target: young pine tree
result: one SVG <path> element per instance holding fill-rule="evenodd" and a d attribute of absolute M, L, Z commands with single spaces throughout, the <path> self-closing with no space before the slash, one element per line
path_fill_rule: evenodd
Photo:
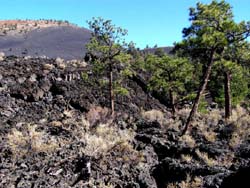
<path fill-rule="evenodd" d="M 88 21 L 89 27 L 92 32 L 92 36 L 90 41 L 87 45 L 88 54 L 90 54 L 90 61 L 94 64 L 95 70 L 99 71 L 100 74 L 104 71 L 108 72 L 109 85 L 110 105 L 111 113 L 113 117 L 115 110 L 115 91 L 119 92 L 126 93 L 126 89 L 120 86 L 121 82 L 120 79 L 122 74 L 123 75 L 131 74 L 128 68 L 130 57 L 126 52 L 128 44 L 126 43 L 124 38 L 127 34 L 127 30 L 117 27 L 111 23 L 111 20 L 105 20 L 99 17 L 98 18 L 94 18 L 90 21 Z M 114 80 L 114 73 L 117 73 L 117 80 Z M 119 67 L 119 70 L 116 68 Z"/>
<path fill-rule="evenodd" d="M 193 67 L 190 63 L 186 58 L 180 58 L 164 55 L 160 57 L 155 55 L 149 55 L 146 59 L 146 66 L 149 72 L 151 72 L 151 77 L 149 80 L 149 86 L 151 90 L 159 91 L 169 98 L 170 105 L 173 116 L 175 116 L 176 110 L 176 106 L 178 102 L 186 91 L 185 85 L 189 82 L 191 81 L 193 73 Z"/>

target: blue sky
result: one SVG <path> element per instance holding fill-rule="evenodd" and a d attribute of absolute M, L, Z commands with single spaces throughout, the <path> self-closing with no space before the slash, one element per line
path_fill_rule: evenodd
<path fill-rule="evenodd" d="M 143 48 L 147 45 L 152 46 L 156 44 L 159 46 L 170 46 L 176 41 L 180 41 L 182 38 L 182 29 L 190 24 L 188 20 L 188 7 L 194 7 L 197 1 L 198 0 L 0 0 L 0 19 L 51 19 L 67 20 L 80 26 L 87 27 L 86 21 L 94 17 L 100 16 L 106 19 L 111 19 L 115 25 L 128 29 L 129 33 L 127 40 L 130 41 L 134 41 L 138 47 Z M 249 10 L 250 4 L 250 0 L 226 0 L 232 5 L 236 21 L 246 20 L 250 20 L 250 14 Z M 208 3 L 212 0 L 200 0 L 200 2 Z"/>

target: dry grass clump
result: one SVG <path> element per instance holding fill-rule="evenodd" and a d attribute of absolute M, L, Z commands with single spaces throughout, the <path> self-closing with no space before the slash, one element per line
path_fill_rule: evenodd
<path fill-rule="evenodd" d="M 240 130 L 246 132 L 246 131 L 250 131 L 250 114 L 247 114 L 237 119 L 236 123 L 239 129 Z"/>
<path fill-rule="evenodd" d="M 228 123 L 234 126 L 234 131 L 229 142 L 229 146 L 233 147 L 231 148 L 235 148 L 238 146 L 243 142 L 248 139 L 249 139 L 250 135 L 250 115 L 248 111 L 247 113 L 247 110 L 239 106 L 237 108 L 233 110 L 232 115 Z"/>
<path fill-rule="evenodd" d="M 240 145 L 243 141 L 244 139 L 236 132 L 234 132 L 231 137 L 229 141 L 229 146 L 233 148 L 235 148 Z"/>
<path fill-rule="evenodd" d="M 182 108 L 184 109 L 179 109 L 181 110 L 177 111 L 176 115 L 181 119 L 187 119 L 189 115 L 191 109 L 187 108 Z"/>
<path fill-rule="evenodd" d="M 63 59 L 59 57 L 57 57 L 55 61 L 57 65 L 58 68 L 64 70 L 66 67 L 66 63 L 65 65 L 64 59 Z"/>
<path fill-rule="evenodd" d="M 169 129 L 173 129 L 178 131 L 179 133 L 180 129 L 180 125 L 182 124 L 181 121 L 174 119 L 170 118 L 172 119 L 168 119 L 165 126 Z"/>
<path fill-rule="evenodd" d="M 169 129 L 173 129 L 179 132 L 182 130 L 185 124 L 185 123 L 190 111 L 190 109 L 186 108 L 184 108 L 176 112 L 176 114 L 175 118 L 169 118 L 165 119 L 164 123 L 164 127 L 165 126 Z"/>
<path fill-rule="evenodd" d="M 57 57 L 55 61 L 58 65 L 58 63 L 63 63 L 64 61 L 65 60 L 59 57 Z"/>
<path fill-rule="evenodd" d="M 110 119 L 109 115 L 109 111 L 108 108 L 105 107 L 103 108 L 99 106 L 95 106 L 91 108 L 86 115 L 86 117 L 90 125 L 91 126 L 95 125 L 99 123 L 105 123 Z"/>
<path fill-rule="evenodd" d="M 95 181 L 97 180 L 93 178 L 90 178 L 87 182 L 83 183 L 80 185 L 81 181 L 79 184 L 79 186 L 83 187 L 87 187 L 100 188 L 115 188 L 115 185 L 111 184 L 113 183 L 101 181 L 99 179 L 99 182 Z"/>
<path fill-rule="evenodd" d="M 202 185 L 203 183 L 201 178 L 199 177 L 197 177 L 191 178 L 190 175 L 188 175 L 185 181 L 182 181 L 179 183 L 180 182 L 168 184 L 167 187 L 168 188 L 198 188 L 202 187 Z"/>
<path fill-rule="evenodd" d="M 57 67 L 60 69 L 64 70 L 66 68 L 66 64 L 62 62 L 63 63 L 57 63 Z"/>
<path fill-rule="evenodd" d="M 86 147 L 83 149 L 83 153 L 90 156 L 97 157 L 104 155 L 110 151 L 115 147 L 117 146 L 121 146 L 131 148 L 131 141 L 133 140 L 134 136 L 134 132 L 130 130 L 119 130 L 119 129 L 109 125 L 110 124 L 100 124 L 92 133 L 88 131 L 83 135 L 82 140 L 86 143 Z"/>
<path fill-rule="evenodd" d="M 214 109 L 208 112 L 208 113 L 203 115 L 205 123 L 205 125 L 211 127 L 215 127 L 217 126 L 219 121 L 223 119 L 223 113 L 225 113 L 218 109 Z"/>
<path fill-rule="evenodd" d="M 47 64 L 47 63 L 43 65 L 43 69 L 49 71 L 53 70 L 55 67 L 53 64 Z"/>
<path fill-rule="evenodd" d="M 195 127 L 197 132 L 207 141 L 213 143 L 218 139 L 217 135 L 219 134 L 214 131 L 218 128 L 220 121 L 224 119 L 224 110 L 214 109 L 205 114 L 197 114 L 192 124 L 192 127 Z M 232 117 L 225 123 L 229 124 L 234 124 L 236 129 L 232 136 L 230 142 L 229 140 L 229 145 L 234 148 L 241 144 L 242 142 L 250 137 L 250 116 L 249 112 L 245 109 L 239 106 L 232 110 Z M 186 122 L 188 116 L 190 111 L 191 110 L 187 108 L 183 108 L 176 113 L 176 118 L 165 118 L 163 113 L 161 111 L 155 110 L 146 111 L 142 111 L 142 117 L 150 121 L 157 121 L 165 126 L 169 129 L 174 129 L 177 131 L 181 131 Z M 191 147 L 195 146 L 195 140 L 190 137 L 183 136 L 180 140 L 184 142 Z"/>
<path fill-rule="evenodd" d="M 207 153 L 203 152 L 199 152 L 201 151 L 198 149 L 196 149 L 195 152 L 200 159 L 201 160 L 207 165 L 212 167 L 213 166 L 214 166 L 218 165 L 218 161 L 214 159 L 209 157 Z"/>
<path fill-rule="evenodd" d="M 196 146 L 196 142 L 194 138 L 192 136 L 188 135 L 183 135 L 183 136 L 179 138 L 179 141 L 186 145 L 187 146 L 191 148 L 194 148 Z"/>
<path fill-rule="evenodd" d="M 88 65 L 85 61 L 81 60 L 74 59 L 72 60 L 67 61 L 67 64 L 69 64 L 74 67 L 84 68 L 85 67 Z"/>
<path fill-rule="evenodd" d="M 247 113 L 246 109 L 245 109 L 242 107 L 238 105 L 237 107 L 232 110 L 232 116 L 230 117 L 230 121 L 228 122 L 234 122 L 238 121 L 241 117 L 244 117 Z"/>
<path fill-rule="evenodd" d="M 37 126 L 35 125 L 28 125 L 26 131 L 20 131 L 14 128 L 7 136 L 8 144 L 11 149 L 11 150 L 15 157 L 21 156 L 19 157 L 21 157 L 29 154 L 42 152 L 46 152 L 46 153 L 50 152 L 59 147 L 58 143 L 57 142 L 53 137 L 49 136 L 43 131 L 37 131 Z"/>
<path fill-rule="evenodd" d="M 81 127 L 76 127 L 78 131 L 77 133 L 74 133 L 74 135 L 78 141 L 84 143 L 84 146 L 80 148 L 78 152 L 90 157 L 95 161 L 99 161 L 95 163 L 101 174 L 103 172 L 108 172 L 116 175 L 117 172 L 116 169 L 117 166 L 125 171 L 129 170 L 133 164 L 136 168 L 141 163 L 145 161 L 144 154 L 134 148 L 133 140 L 134 140 L 135 133 L 133 129 L 121 129 L 114 122 L 102 123 L 97 124 L 93 129 L 89 121 L 82 117 L 82 123 Z M 100 178 L 96 179 L 91 179 L 82 186 L 83 187 L 87 186 L 101 188 L 112 188 L 117 184 L 108 178 L 111 176 L 107 176 L 103 174 Z"/>
<path fill-rule="evenodd" d="M 235 155 L 232 151 L 231 153 L 226 153 L 224 156 L 222 153 L 222 156 L 218 157 L 217 160 L 218 165 L 228 168 L 233 164 L 235 157 Z"/>
<path fill-rule="evenodd" d="M 64 116 L 68 118 L 72 118 L 74 115 L 74 111 L 72 110 L 64 110 L 64 113 L 63 111 Z"/>
<path fill-rule="evenodd" d="M 127 162 L 132 163 L 138 163 L 138 160 L 143 160 L 141 153 L 134 149 L 133 142 L 135 134 L 134 129 L 121 129 L 113 122 L 111 120 L 106 123 L 98 123 L 93 127 L 89 121 L 82 117 L 81 124 L 77 125 L 76 129 L 78 130 L 74 132 L 75 138 L 81 142 L 85 143 L 85 145 L 80 152 L 97 159 L 102 158 L 104 159 L 111 158 L 116 161 L 127 163 Z M 106 160 L 105 164 L 111 162 L 110 160 Z M 111 152 L 114 156 L 109 156 Z"/>
<path fill-rule="evenodd" d="M 116 188 L 114 187 L 116 186 L 111 183 L 105 183 L 103 182 L 101 183 L 97 186 L 94 187 L 98 188 Z"/>
<path fill-rule="evenodd" d="M 52 123 L 51 121 L 49 125 L 55 127 L 62 127 L 62 125 L 63 125 L 61 121 L 52 121 Z"/>
<path fill-rule="evenodd" d="M 193 161 L 193 157 L 191 155 L 185 154 L 187 155 L 182 154 L 181 157 L 181 161 L 184 162 L 191 163 Z"/>
<path fill-rule="evenodd" d="M 215 131 L 210 130 L 208 131 L 203 132 L 203 135 L 206 140 L 207 141 L 212 143 L 216 141 L 217 137 L 217 133 L 213 132 Z"/>
<path fill-rule="evenodd" d="M 197 113 L 192 123 L 192 126 L 195 127 L 202 132 L 204 132 L 207 140 L 212 142 L 215 141 L 216 137 L 216 135 L 217 134 L 213 133 L 213 129 L 217 127 L 218 123 L 222 119 L 223 112 L 217 109 L 211 111 L 206 114 L 201 114 Z M 190 109 L 188 108 L 183 108 L 176 112 L 176 118 L 169 118 L 164 121 L 168 128 L 178 130 L 176 131 L 181 131 L 183 128 L 189 115 L 190 111 Z"/>
<path fill-rule="evenodd" d="M 202 162 L 211 167 L 215 166 L 219 166 L 228 168 L 233 164 L 234 158 L 235 156 L 233 152 L 231 153 L 222 154 L 219 156 L 215 158 L 213 158 L 209 157 L 207 153 L 203 152 L 199 152 L 201 151 L 198 149 L 196 149 L 195 152 L 198 157 L 200 160 Z"/>
<path fill-rule="evenodd" d="M 163 124 L 164 120 L 165 121 L 163 112 L 159 110 L 154 109 L 152 110 L 146 111 L 142 111 L 141 114 L 143 118 L 147 120 L 152 122 L 155 121 L 160 122 L 158 123 Z"/>

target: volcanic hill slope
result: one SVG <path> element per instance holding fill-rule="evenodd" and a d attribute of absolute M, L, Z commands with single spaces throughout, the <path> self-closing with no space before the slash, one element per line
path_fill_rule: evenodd
<path fill-rule="evenodd" d="M 41 56 L 45 56 L 50 58 L 54 58 L 59 57 L 66 59 L 78 59 L 83 58 L 86 52 L 85 45 L 89 41 L 91 34 L 89 30 L 77 26 L 64 21 L 42 20 L 24 20 L 9 20 L 5 21 L 0 21 L 0 51 L 5 53 L 6 55 L 27 56 L 37 57 Z"/>
<path fill-rule="evenodd" d="M 203 187 L 207 188 L 230 187 L 229 185 L 236 185 L 241 188 L 248 187 L 250 156 L 249 138 L 250 126 L 249 112 L 240 108 L 235 111 L 232 122 L 225 123 L 220 111 L 216 110 L 204 115 L 199 115 L 191 133 L 182 137 L 179 136 L 183 121 L 187 116 L 189 109 L 180 110 L 174 118 L 166 111 L 166 107 L 143 90 L 135 79 L 126 79 L 127 87 L 130 92 L 128 96 L 117 97 L 116 104 L 117 115 L 112 119 L 108 114 L 108 94 L 105 86 L 95 81 L 98 76 L 93 74 L 89 65 L 81 61 L 60 61 L 53 59 L 19 57 L 9 56 L 0 61 L 0 187 L 15 187 L 19 188 L 42 187 L 51 187 L 66 188 L 70 187 L 105 188 L 173 188 L 177 187 L 186 188 L 194 188 Z M 89 78 L 84 77 L 82 73 L 87 74 Z"/>
<path fill-rule="evenodd" d="M 68 60 L 77 59 L 81 59 L 85 57 L 86 51 L 85 45 L 89 42 L 91 35 L 90 30 L 83 28 L 77 26 L 73 24 L 66 21 L 46 20 L 0 20 L 0 52 L 3 52 L 7 55 L 13 55 L 21 57 L 23 56 L 55 58 L 59 57 Z M 160 50 L 164 52 L 169 54 L 173 47 L 154 47 L 142 49 L 142 52 L 147 53 L 155 53 Z"/>

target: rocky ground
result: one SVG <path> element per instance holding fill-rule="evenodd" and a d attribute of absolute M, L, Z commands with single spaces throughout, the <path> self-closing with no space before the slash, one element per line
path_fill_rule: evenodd
<path fill-rule="evenodd" d="M 86 63 L 82 61 L 71 61 L 65 62 L 59 59 L 19 58 L 10 56 L 3 58 L 0 64 L 0 187 L 16 187 L 20 188 L 37 187 L 94 187 L 103 188 L 107 187 L 134 188 L 187 188 L 204 187 L 208 188 L 227 187 L 248 187 L 248 182 L 250 167 L 250 122 L 249 111 L 238 107 L 234 112 L 232 120 L 227 123 L 223 121 L 223 113 L 217 109 L 197 117 L 192 129 L 189 134 L 182 137 L 178 136 L 189 110 L 181 109 L 174 119 L 163 105 L 146 92 L 137 79 L 127 79 L 127 86 L 130 92 L 129 96 L 121 96 L 117 98 L 116 108 L 117 112 L 116 117 L 110 119 L 108 107 L 108 94 L 104 86 L 96 82 L 96 77 Z"/>

